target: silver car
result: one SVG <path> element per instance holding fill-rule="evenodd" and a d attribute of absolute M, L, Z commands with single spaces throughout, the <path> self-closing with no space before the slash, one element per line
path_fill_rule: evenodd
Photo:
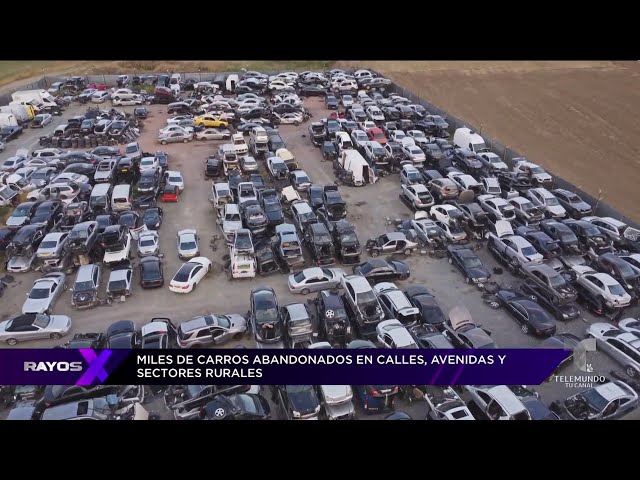
<path fill-rule="evenodd" d="M 608 274 L 594 271 L 591 267 L 583 265 L 574 265 L 570 268 L 576 275 L 576 283 L 588 290 L 593 294 L 598 295 L 602 298 L 606 305 L 613 308 L 620 308 L 628 306 L 631 302 L 631 297 L 617 281 Z"/>
<path fill-rule="evenodd" d="M 49 314 L 58 298 L 66 289 L 66 273 L 49 273 L 34 282 L 30 292 L 27 294 L 27 298 L 22 307 L 22 313 L 27 314 L 31 313 L 38 314 Z"/>
<path fill-rule="evenodd" d="M 288 285 L 290 293 L 299 293 L 305 295 L 312 292 L 329 289 L 338 288 L 341 286 L 341 278 L 346 274 L 342 269 L 336 268 L 329 268 L 311 267 L 290 275 L 288 281 Z"/>
<path fill-rule="evenodd" d="M 623 366 L 627 374 L 633 378 L 640 375 L 640 337 L 634 333 L 623 331 L 613 325 L 605 323 L 595 323 L 588 326 L 586 334 L 596 339 L 597 349 L 604 352 Z"/>
<path fill-rule="evenodd" d="M 31 340 L 44 339 L 58 339 L 66 335 L 70 332 L 72 325 L 70 317 L 62 315 L 24 314 L 5 321 L 0 322 L 0 341 L 5 341 L 8 345 L 13 346 L 19 342 Z"/>
<path fill-rule="evenodd" d="M 235 314 L 226 315 L 214 314 L 202 316 L 186 321 L 179 325 L 177 339 L 178 345 L 182 348 L 189 348 L 198 345 L 210 345 L 221 344 L 231 339 L 239 340 L 245 333 L 247 329 L 247 322 L 243 316 Z"/>
<path fill-rule="evenodd" d="M 58 258 L 62 253 L 66 243 L 69 232 L 51 232 L 44 237 L 36 252 L 38 259 L 45 260 L 48 258 Z"/>
<path fill-rule="evenodd" d="M 158 138 L 159 143 L 163 145 L 170 143 L 186 143 L 190 141 L 193 137 L 192 133 L 190 133 L 185 130 L 181 131 L 176 131 L 165 133 L 160 134 Z"/>
<path fill-rule="evenodd" d="M 112 298 L 125 296 L 130 296 L 132 293 L 132 282 L 133 272 L 131 266 L 129 265 L 111 270 L 107 286 L 107 294 Z"/>
<path fill-rule="evenodd" d="M 156 256 L 159 252 L 159 237 L 156 231 L 150 230 L 152 231 L 145 231 L 141 232 L 138 238 L 138 254 L 140 257 L 151 256 L 151 255 Z"/>
<path fill-rule="evenodd" d="M 195 229 L 184 229 L 177 232 L 177 245 L 179 257 L 181 259 L 187 259 L 199 256 L 200 252 L 199 247 L 199 238 Z"/>

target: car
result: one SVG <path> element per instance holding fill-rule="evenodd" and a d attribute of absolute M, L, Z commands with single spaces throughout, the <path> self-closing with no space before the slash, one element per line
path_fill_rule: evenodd
<path fill-rule="evenodd" d="M 500 188 L 497 184 L 497 180 L 493 178 L 489 178 L 489 185 L 492 181 L 496 182 L 494 188 L 497 188 L 497 192 L 491 191 L 492 192 L 486 190 L 487 183 L 484 177 L 482 183 L 478 182 L 472 175 L 465 174 L 461 172 L 449 172 L 447 177 L 453 180 L 459 187 L 462 191 L 469 190 L 473 191 L 477 195 L 482 193 L 483 191 L 488 194 L 499 195 L 500 193 Z"/>
<path fill-rule="evenodd" d="M 28 161 L 26 157 L 17 155 L 19 156 L 14 156 L 10 157 L 3 162 L 0 166 L 0 171 L 5 172 L 14 172 L 18 169 L 24 167 Z"/>
<path fill-rule="evenodd" d="M 544 211 L 547 218 L 562 218 L 567 216 L 567 212 L 554 195 L 550 191 L 545 188 L 540 187 L 538 188 L 529 188 L 525 196 L 530 199 L 534 205 L 539 207 Z"/>
<path fill-rule="evenodd" d="M 493 349 L 498 348 L 496 344 L 491 337 L 491 332 L 474 323 L 469 310 L 464 307 L 456 306 L 449 313 L 447 321 L 443 326 L 443 333 L 451 342 L 456 348 L 485 349 Z"/>
<path fill-rule="evenodd" d="M 531 415 L 523 403 L 509 387 L 504 385 L 487 386 L 483 385 L 465 385 L 464 390 L 470 395 L 470 402 L 483 417 L 490 420 L 531 420 Z"/>
<path fill-rule="evenodd" d="M 305 201 L 295 201 L 291 206 L 292 215 L 294 224 L 302 235 L 303 235 L 309 225 L 318 222 L 318 219 L 316 214 L 309 203 Z"/>
<path fill-rule="evenodd" d="M 586 331 L 587 335 L 595 339 L 597 350 L 602 351 L 612 358 L 622 366 L 629 377 L 636 378 L 640 375 L 640 336 L 635 333 L 624 331 L 608 323 L 594 323 L 589 325 Z"/>
<path fill-rule="evenodd" d="M 240 212 L 243 224 L 246 228 L 250 230 L 252 234 L 257 235 L 264 233 L 269 225 L 269 221 L 260 204 L 257 200 L 253 199 L 249 200 L 245 200 L 240 203 Z"/>
<path fill-rule="evenodd" d="M 388 255 L 402 252 L 404 255 L 409 256 L 417 249 L 418 244 L 408 239 L 404 233 L 400 232 L 391 232 L 381 235 L 376 238 L 372 238 L 367 241 L 365 248 L 372 257 L 376 257 L 381 254 Z"/>
<path fill-rule="evenodd" d="M 199 414 L 198 418 L 202 420 L 266 420 L 271 417 L 271 407 L 265 398 L 260 395 L 247 393 L 245 394 L 223 395 L 217 395 L 203 407 Z"/>
<path fill-rule="evenodd" d="M 181 266 L 172 279 L 169 286 L 169 290 L 175 293 L 189 293 L 194 290 L 195 290 L 198 284 L 211 269 L 212 262 L 206 257 L 195 256 Z"/>
<path fill-rule="evenodd" d="M 512 159 L 514 163 L 513 172 L 518 175 L 522 175 L 530 179 L 534 186 L 549 187 L 553 184 L 553 177 L 550 175 L 541 167 L 520 157 Z"/>
<path fill-rule="evenodd" d="M 377 338 L 384 348 L 400 348 L 404 349 L 411 348 L 419 348 L 417 344 L 405 326 L 399 321 L 395 319 L 383 321 L 377 324 L 376 328 Z"/>
<path fill-rule="evenodd" d="M 163 212 L 162 208 L 158 207 L 152 207 L 144 210 L 142 220 L 147 229 L 152 230 L 157 230 L 161 227 L 163 218 Z"/>
<path fill-rule="evenodd" d="M 321 404 L 317 393 L 313 385 L 274 385 L 272 388 L 272 400 L 276 402 L 283 414 L 286 420 L 310 420 L 317 419 L 321 409 Z"/>
<path fill-rule="evenodd" d="M 552 302 L 558 304 L 566 304 L 577 300 L 577 291 L 563 275 L 548 265 L 544 264 L 535 264 L 533 265 L 526 265 L 521 268 L 522 273 L 530 280 L 546 290 L 553 296 Z"/>
<path fill-rule="evenodd" d="M 515 217 L 526 225 L 533 225 L 537 224 L 545 218 L 545 215 L 543 210 L 536 206 L 527 198 L 520 196 L 518 196 L 508 199 L 509 204 L 515 209 Z"/>
<path fill-rule="evenodd" d="M 510 289 L 499 289 L 495 294 L 495 299 L 499 306 L 504 307 L 506 310 L 519 325 L 524 334 L 533 333 L 534 335 L 546 337 L 556 334 L 556 326 L 553 318 L 550 313 L 535 301 L 530 298 Z"/>
<path fill-rule="evenodd" d="M 47 230 L 51 230 L 54 224 L 62 217 L 63 209 L 63 203 L 59 200 L 49 200 L 41 203 L 36 209 L 29 224 L 34 225 L 44 226 Z"/>
<path fill-rule="evenodd" d="M 353 96 L 349 94 L 343 94 L 341 97 L 340 102 L 345 109 L 352 107 L 354 103 Z"/>
<path fill-rule="evenodd" d="M 247 330 L 247 321 L 241 315 L 233 314 L 209 314 L 193 318 L 182 323 L 178 327 L 177 343 L 180 348 L 190 348 L 196 346 L 200 346 L 219 345 L 227 342 L 232 339 L 238 341 L 243 337 Z"/>
<path fill-rule="evenodd" d="M 16 126 L 5 126 L 0 129 L 0 141 L 6 143 L 19 137 L 23 132 L 23 127 L 15 125 Z"/>
<path fill-rule="evenodd" d="M 526 279 L 520 286 L 520 290 L 523 295 L 527 296 L 538 303 L 555 316 L 558 321 L 566 321 L 580 318 L 581 313 L 577 305 L 573 302 L 558 303 L 556 295 L 550 290 L 544 287 L 530 279 Z"/>
<path fill-rule="evenodd" d="M 78 333 L 73 336 L 72 339 L 65 343 L 61 348 L 72 349 L 79 349 L 83 348 L 94 349 L 98 349 L 103 348 L 105 338 L 103 333 L 97 333 L 93 332 L 91 333 Z"/>
<path fill-rule="evenodd" d="M 635 273 L 640 274 L 640 254 L 636 253 L 630 254 L 619 254 L 618 256 L 628 264 L 632 268 Z"/>
<path fill-rule="evenodd" d="M 151 256 L 157 256 L 159 253 L 159 237 L 156 231 L 150 230 L 152 231 L 142 231 L 139 235 L 137 240 L 138 244 L 138 256 L 142 257 Z"/>
<path fill-rule="evenodd" d="M 150 169 L 142 172 L 138 180 L 137 187 L 138 192 L 144 195 L 150 195 L 151 199 L 155 199 L 160 189 L 161 185 L 161 175 L 159 169 Z"/>
<path fill-rule="evenodd" d="M 409 145 L 402 141 L 402 150 L 405 156 L 414 163 L 414 165 L 422 166 L 425 161 L 426 161 L 426 157 L 422 149 L 416 145 Z"/>
<path fill-rule="evenodd" d="M 490 173 L 501 172 L 508 172 L 508 167 L 498 155 L 492 152 L 481 152 L 477 154 L 478 160 L 482 163 L 484 168 Z"/>
<path fill-rule="evenodd" d="M 544 259 L 547 260 L 553 259 L 562 254 L 562 250 L 558 241 L 553 239 L 544 232 L 528 226 L 520 226 L 516 228 L 515 233 L 521 236 L 531 243 L 538 252 L 543 255 Z"/>
<path fill-rule="evenodd" d="M 561 402 L 553 402 L 550 408 L 562 418 L 573 420 L 610 420 L 622 417 L 638 407 L 638 394 L 627 384 L 618 380 L 614 380 L 594 386 L 572 396 Z"/>
<path fill-rule="evenodd" d="M 598 256 L 593 260 L 592 265 L 594 268 L 607 273 L 621 284 L 630 295 L 635 298 L 640 297 L 640 273 L 633 269 L 629 263 L 613 253 L 605 253 Z"/>
<path fill-rule="evenodd" d="M 153 288 L 162 287 L 164 283 L 163 269 L 161 260 L 156 256 L 145 256 L 139 261 L 140 279 L 140 284 L 142 288 Z"/>
<path fill-rule="evenodd" d="M 130 210 L 118 212 L 118 224 L 127 228 L 132 232 L 137 230 L 143 226 L 142 220 L 140 216 L 136 211 Z"/>
<path fill-rule="evenodd" d="M 140 161 L 138 168 L 141 174 L 146 171 L 156 171 L 160 170 L 159 160 L 154 156 L 149 157 L 143 157 Z"/>
<path fill-rule="evenodd" d="M 338 101 L 335 95 L 331 94 L 327 94 L 325 97 L 325 105 L 327 109 L 334 110 L 338 109 Z"/>
<path fill-rule="evenodd" d="M 121 320 L 111 324 L 106 331 L 105 348 L 114 349 L 131 349 L 136 348 L 139 344 L 139 336 L 136 325 L 132 320 Z"/>
<path fill-rule="evenodd" d="M 126 260 L 112 265 L 108 280 L 106 292 L 109 298 L 113 299 L 117 297 L 123 298 L 132 295 L 132 284 L 133 270 L 130 261 Z"/>
<path fill-rule="evenodd" d="M 49 166 L 44 166 L 38 168 L 31 177 L 30 182 L 38 188 L 42 188 L 48 184 L 56 174 L 56 168 Z"/>
<path fill-rule="evenodd" d="M 145 108 L 147 107 L 141 106 L 143 107 L 138 107 L 134 108 L 134 117 L 140 119 L 145 119 L 149 116 L 149 111 Z"/>
<path fill-rule="evenodd" d="M 183 130 L 184 131 L 177 131 L 162 133 L 158 136 L 158 142 L 163 145 L 167 145 L 169 143 L 187 143 L 191 141 L 193 137 L 193 134 Z"/>
<path fill-rule="evenodd" d="M 590 222 L 583 220 L 566 219 L 562 222 L 571 229 L 582 246 L 586 249 L 592 249 L 597 254 L 611 248 L 611 242 L 610 238 L 594 225 Z"/>
<path fill-rule="evenodd" d="M 164 172 L 164 180 L 165 186 L 174 186 L 178 188 L 181 193 L 184 190 L 185 186 L 184 180 L 181 172 L 173 170 L 168 170 Z"/>
<path fill-rule="evenodd" d="M 593 208 L 576 194 L 565 189 L 555 189 L 550 191 L 557 199 L 561 206 L 568 212 L 569 216 L 578 219 L 583 217 L 593 215 Z"/>
<path fill-rule="evenodd" d="M 150 322 L 142 326 L 140 333 L 140 349 L 172 349 L 176 343 L 177 330 L 169 318 L 153 318 Z"/>
<path fill-rule="evenodd" d="M 544 257 L 539 253 L 535 249 L 527 240 L 520 236 L 514 234 L 510 222 L 503 220 L 498 220 L 494 226 L 494 231 L 489 231 L 487 247 L 492 254 L 500 261 L 505 264 L 515 272 L 518 272 L 522 267 L 530 262 L 537 263 L 543 263 Z"/>
<path fill-rule="evenodd" d="M 455 265 L 465 276 L 466 283 L 473 283 L 479 286 L 479 288 L 483 288 L 490 278 L 491 274 L 487 268 L 482 262 L 473 249 L 463 246 L 457 246 L 451 245 L 447 247 L 447 255 L 449 263 Z"/>
<path fill-rule="evenodd" d="M 4 341 L 10 346 L 14 346 L 23 341 L 42 339 L 59 339 L 70 332 L 72 325 L 71 319 L 67 316 L 61 315 L 51 315 L 31 313 L 20 315 L 4 321 L 0 322 L 0 341 Z"/>
<path fill-rule="evenodd" d="M 624 247 L 630 247 L 630 249 L 636 252 L 640 252 L 640 246 L 638 243 L 640 236 L 640 231 L 627 225 L 626 223 L 611 217 L 585 216 L 583 220 L 588 221 L 600 229 L 601 232 L 607 235 L 611 239 L 615 246 Z"/>
<path fill-rule="evenodd" d="M 257 347 L 268 346 L 276 349 L 278 345 L 283 345 L 282 342 L 284 331 L 284 326 L 275 291 L 269 287 L 257 287 L 251 291 L 250 298 L 250 307 L 249 316 L 250 328 L 253 332 Z"/>
<path fill-rule="evenodd" d="M 564 252 L 568 254 L 581 255 L 580 243 L 575 233 L 565 224 L 554 219 L 548 219 L 540 222 L 540 229 L 554 240 L 558 241 Z"/>
<path fill-rule="evenodd" d="M 401 185 L 400 199 L 413 210 L 426 210 L 431 208 L 435 202 L 433 197 L 425 185 L 421 184 L 417 184 L 413 185 Z"/>
<path fill-rule="evenodd" d="M 225 128 L 206 128 L 202 130 L 195 133 L 195 139 L 203 141 L 208 140 L 227 140 L 231 138 L 231 134 L 229 130 Z"/>
<path fill-rule="evenodd" d="M 499 221 L 506 221 L 511 222 L 515 220 L 516 216 L 516 212 L 514 206 L 502 198 L 487 194 L 476 196 L 477 201 L 488 214 L 490 220 L 495 223 Z"/>
<path fill-rule="evenodd" d="M 374 290 L 385 314 L 387 318 L 394 319 L 407 326 L 420 324 L 422 320 L 419 309 L 414 306 L 400 289 L 394 284 L 390 282 L 382 282 L 374 285 Z"/>
<path fill-rule="evenodd" d="M 41 202 L 23 202 L 14 208 L 13 212 L 11 214 L 5 221 L 6 226 L 11 229 L 17 229 L 30 223 L 31 219 L 35 213 Z"/>
<path fill-rule="evenodd" d="M 185 259 L 195 257 L 199 257 L 200 253 L 199 242 L 199 237 L 195 229 L 184 229 L 177 232 L 177 241 L 178 255 L 180 259 Z"/>
<path fill-rule="evenodd" d="M 34 282 L 30 291 L 27 295 L 27 298 L 22 307 L 22 314 L 50 314 L 56 302 L 60 296 L 66 289 L 66 273 L 49 273 Z"/>
<path fill-rule="evenodd" d="M 32 122 L 31 124 L 31 128 L 42 128 L 49 124 L 53 122 L 53 116 L 49 114 L 39 114 L 34 117 Z"/>
<path fill-rule="evenodd" d="M 353 267 L 353 274 L 360 275 L 373 282 L 400 280 L 405 280 L 409 278 L 410 274 L 410 269 L 404 262 L 392 260 L 388 261 L 383 259 L 376 258 L 360 264 Z"/>
<path fill-rule="evenodd" d="M 195 126 L 203 126 L 207 128 L 213 127 L 214 128 L 228 128 L 229 122 L 220 118 L 216 118 L 216 116 L 208 114 L 197 116 L 193 118 Z"/>
<path fill-rule="evenodd" d="M 586 301 L 586 296 L 593 297 L 599 302 L 600 310 L 604 307 L 615 308 L 622 308 L 628 306 L 631 302 L 632 298 L 618 282 L 608 274 L 597 272 L 590 267 L 583 265 L 573 265 L 570 270 L 576 275 L 575 284 L 579 295 Z"/>
<path fill-rule="evenodd" d="M 290 275 L 288 281 L 288 288 L 291 293 L 299 293 L 305 295 L 312 292 L 329 289 L 338 288 L 341 284 L 341 279 L 345 274 L 344 270 L 336 268 L 328 268 L 312 267 Z"/>
<path fill-rule="evenodd" d="M 404 164 L 400 172 L 400 179 L 401 185 L 411 185 L 422 184 L 424 183 L 424 179 L 420 171 L 414 165 Z"/>
<path fill-rule="evenodd" d="M 36 255 L 38 259 L 47 263 L 47 259 L 58 259 L 63 253 L 69 232 L 56 231 L 47 234 L 40 243 L 36 252 Z"/>

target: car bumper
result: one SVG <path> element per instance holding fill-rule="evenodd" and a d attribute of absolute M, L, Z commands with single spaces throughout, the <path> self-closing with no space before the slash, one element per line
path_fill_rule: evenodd
<path fill-rule="evenodd" d="M 189 293 L 193 290 L 193 286 L 190 285 L 185 287 L 181 286 L 176 286 L 170 283 L 169 288 L 171 292 L 184 294 L 185 293 Z"/>

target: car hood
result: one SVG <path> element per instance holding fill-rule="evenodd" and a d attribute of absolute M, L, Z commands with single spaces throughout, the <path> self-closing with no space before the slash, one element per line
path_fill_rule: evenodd
<path fill-rule="evenodd" d="M 319 405 L 317 397 L 312 389 L 301 392 L 289 393 L 288 396 L 291 408 L 302 415 L 308 414 L 314 412 Z"/>
<path fill-rule="evenodd" d="M 473 267 L 471 268 L 467 268 L 467 273 L 473 278 L 489 278 L 490 274 L 488 270 L 486 268 L 482 267 Z"/>
<path fill-rule="evenodd" d="M 27 256 L 14 256 L 9 259 L 7 266 L 12 269 L 19 268 L 29 268 L 33 260 L 33 257 Z"/>
<path fill-rule="evenodd" d="M 6 226 L 11 227 L 16 227 L 21 226 L 27 223 L 29 217 L 25 216 L 19 217 L 10 216 L 6 221 Z"/>
<path fill-rule="evenodd" d="M 546 207 L 549 212 L 554 215 L 558 215 L 559 216 L 567 214 L 565 210 L 562 206 L 558 205 L 554 205 L 552 206 L 548 206 Z"/>
<path fill-rule="evenodd" d="M 236 314 L 230 314 L 232 315 L 228 315 L 230 321 L 233 328 L 240 328 L 238 329 L 246 328 L 246 320 L 243 316 Z"/>
<path fill-rule="evenodd" d="M 52 330 L 65 330 L 70 327 L 71 323 L 70 317 L 63 315 L 53 315 L 49 318 L 51 318 L 51 322 L 47 328 L 47 329 Z"/>
<path fill-rule="evenodd" d="M 350 385 L 321 385 L 322 392 L 326 403 L 331 404 L 339 404 L 351 400 L 353 395 L 352 390 Z"/>
<path fill-rule="evenodd" d="M 544 259 L 543 255 L 539 254 L 540 253 L 536 253 L 534 254 L 525 256 L 525 258 L 529 261 L 538 263 L 543 261 Z"/>
<path fill-rule="evenodd" d="M 32 313 L 43 313 L 48 308 L 50 304 L 50 298 L 44 299 L 32 299 L 28 298 L 23 305 L 22 312 L 23 314 Z"/>
<path fill-rule="evenodd" d="M 242 222 L 238 221 L 223 221 L 223 231 L 227 233 L 235 232 L 236 231 L 241 228 L 242 228 Z"/>
<path fill-rule="evenodd" d="M 547 173 L 537 173 L 533 175 L 535 179 L 539 181 L 540 182 L 551 182 L 553 179 L 551 175 Z"/>

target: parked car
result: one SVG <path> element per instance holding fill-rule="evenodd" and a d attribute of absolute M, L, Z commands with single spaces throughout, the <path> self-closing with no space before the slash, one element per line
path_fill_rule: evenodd
<path fill-rule="evenodd" d="M 506 310 L 519 325 L 524 334 L 532 333 L 538 336 L 548 337 L 554 335 L 556 331 L 556 326 L 552 316 L 541 306 L 529 297 L 524 296 L 514 290 L 504 289 L 499 289 L 494 295 L 499 306 L 504 307 Z"/>
<path fill-rule="evenodd" d="M 562 418 L 573 420 L 610 420 L 622 417 L 638 407 L 638 394 L 627 384 L 616 379 L 587 389 L 570 397 L 563 401 L 552 403 L 551 409 Z"/>
<path fill-rule="evenodd" d="M 56 302 L 60 296 L 66 289 L 66 273 L 49 273 L 34 282 L 30 291 L 27 295 L 27 298 L 23 305 L 22 310 L 22 314 L 50 314 Z"/>
<path fill-rule="evenodd" d="M 182 323 L 178 327 L 177 343 L 182 348 L 190 348 L 196 346 L 200 346 L 219 345 L 227 342 L 232 339 L 237 341 L 243 337 L 247 329 L 247 322 L 241 315 L 233 314 L 226 315 L 222 314 L 210 314 L 193 318 Z"/>
<path fill-rule="evenodd" d="M 447 254 L 449 263 L 454 265 L 464 274 L 466 283 L 472 283 L 476 284 L 482 289 L 492 275 L 477 255 L 472 249 L 464 246 L 457 246 L 451 245 L 447 247 Z"/>
<path fill-rule="evenodd" d="M 4 321 L 0 322 L 0 341 L 4 341 L 10 346 L 14 346 L 21 342 L 40 339 L 58 339 L 68 334 L 72 325 L 71 320 L 68 316 L 60 315 L 50 315 L 29 313 L 20 315 Z"/>
<path fill-rule="evenodd" d="M 376 258 L 353 267 L 353 274 L 360 275 L 373 282 L 400 280 L 407 280 L 410 276 L 410 269 L 404 262 L 392 260 L 388 261 L 383 259 Z"/>

